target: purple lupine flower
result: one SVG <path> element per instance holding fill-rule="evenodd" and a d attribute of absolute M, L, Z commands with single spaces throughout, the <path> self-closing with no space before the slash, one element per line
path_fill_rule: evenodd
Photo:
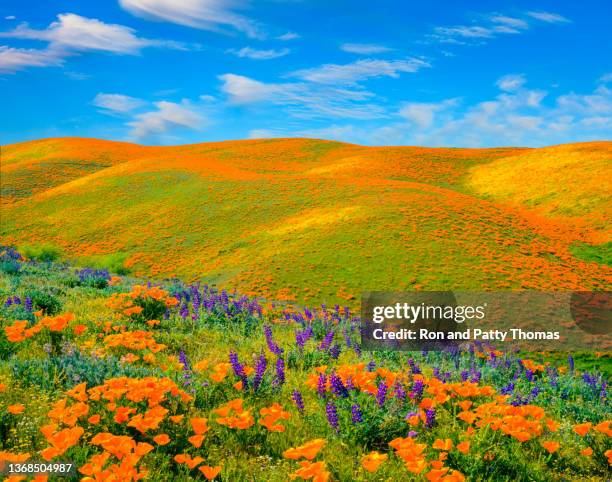
<path fill-rule="evenodd" d="M 273 340 L 272 329 L 269 324 L 268 326 L 267 324 L 263 326 L 264 333 L 268 348 L 273 354 L 279 356 L 283 354 L 284 350 L 277 345 Z"/>
<path fill-rule="evenodd" d="M 187 386 L 191 385 L 191 375 L 192 371 L 187 357 L 184 351 L 180 349 L 179 356 L 179 361 L 183 366 L 183 386 Z"/>
<path fill-rule="evenodd" d="M 420 369 L 416 363 L 415 363 L 414 359 L 410 358 L 408 360 L 408 364 L 413 374 L 420 374 L 422 373 Z"/>
<path fill-rule="evenodd" d="M 304 336 L 304 332 L 297 330 L 295 332 L 296 347 L 297 346 L 300 352 L 302 352 L 304 348 L 306 341 L 306 337 Z"/>
<path fill-rule="evenodd" d="M 532 382 L 534 378 L 533 373 L 534 372 L 530 370 L 526 370 L 525 373 L 525 379 L 526 377 L 527 381 Z"/>
<path fill-rule="evenodd" d="M 321 373 L 318 378 L 317 387 L 317 391 L 320 397 L 325 397 L 326 393 L 326 388 L 327 378 L 325 374 Z"/>
<path fill-rule="evenodd" d="M 329 349 L 329 353 L 332 359 L 338 359 L 341 352 L 341 347 L 340 345 L 336 343 Z"/>
<path fill-rule="evenodd" d="M 292 398 L 300 414 L 304 414 L 304 404 L 302 395 L 298 390 L 294 390 L 292 394 Z"/>
<path fill-rule="evenodd" d="M 400 402 L 404 402 L 406 398 L 407 395 L 405 390 L 402 384 L 398 382 L 395 386 L 394 390 L 394 394 L 395 398 L 399 400 Z"/>
<path fill-rule="evenodd" d="M 529 396 L 529 401 L 531 401 L 535 399 L 539 394 L 542 390 L 540 387 L 536 386 L 532 388 L 532 389 Z"/>
<path fill-rule="evenodd" d="M 24 306 L 26 310 L 26 311 L 31 312 L 32 310 L 33 305 L 31 297 L 27 296 L 26 295 Z"/>
<path fill-rule="evenodd" d="M 411 430 L 408 433 L 408 437 L 411 438 L 415 438 L 418 434 L 418 432 Z"/>
<path fill-rule="evenodd" d="M 353 390 L 356 388 L 352 380 L 352 376 L 348 376 L 346 380 L 345 387 L 346 385 L 347 390 Z"/>
<path fill-rule="evenodd" d="M 343 334 L 345 341 L 346 346 L 349 348 L 351 347 L 351 341 L 350 336 L 347 329 L 343 329 Z"/>
<path fill-rule="evenodd" d="M 418 401 L 422 399 L 424 389 L 424 385 L 423 381 L 419 379 L 414 382 L 410 396 L 411 398 Z"/>
<path fill-rule="evenodd" d="M 8 297 L 5 302 L 3 306 L 7 308 L 10 307 L 13 303 L 12 297 Z"/>
<path fill-rule="evenodd" d="M 344 398 L 348 397 L 349 395 L 348 391 L 341 379 L 334 371 L 330 377 L 330 382 L 331 388 L 334 394 L 339 397 Z"/>
<path fill-rule="evenodd" d="M 425 425 L 428 429 L 431 429 L 435 423 L 436 413 L 435 409 L 427 409 L 426 408 L 425 413 L 426 418 Z"/>
<path fill-rule="evenodd" d="M 233 351 L 230 351 L 229 357 L 231 365 L 233 369 L 235 375 L 240 378 L 243 383 L 243 387 L 247 389 L 248 383 L 248 379 L 245 372 L 243 365 L 239 361 L 237 353 Z"/>
<path fill-rule="evenodd" d="M 600 393 L 599 395 L 601 399 L 606 399 L 607 397 L 607 382 L 605 381 L 603 381 L 600 389 Z"/>
<path fill-rule="evenodd" d="M 370 372 L 374 371 L 376 368 L 376 362 L 373 360 L 372 360 L 367 364 L 366 369 L 369 373 Z"/>
<path fill-rule="evenodd" d="M 479 371 L 473 371 L 472 374 L 472 376 L 470 380 L 473 383 L 477 383 L 480 381 L 481 377 L 481 372 Z"/>
<path fill-rule="evenodd" d="M 184 321 L 188 316 L 189 314 L 189 309 L 186 302 L 184 302 L 181 306 L 179 313 L 179 314 Z"/>
<path fill-rule="evenodd" d="M 354 343 L 353 348 L 358 358 L 361 358 L 361 346 L 358 344 L 360 343 Z"/>
<path fill-rule="evenodd" d="M 515 385 L 513 382 L 509 382 L 508 384 L 500 389 L 500 393 L 503 395 L 507 395 L 513 393 L 514 389 L 515 389 Z"/>
<path fill-rule="evenodd" d="M 574 373 L 575 364 L 573 356 L 570 354 L 568 357 L 568 362 L 570 373 Z"/>
<path fill-rule="evenodd" d="M 582 377 L 586 384 L 587 383 L 591 388 L 596 389 L 597 387 L 597 377 L 586 372 L 584 372 Z"/>
<path fill-rule="evenodd" d="M 466 381 L 468 380 L 469 376 L 469 372 L 467 370 L 463 370 L 460 375 L 461 376 L 461 380 L 465 382 Z"/>
<path fill-rule="evenodd" d="M 357 403 L 352 405 L 351 410 L 351 420 L 353 424 L 361 423 L 362 421 L 362 415 L 361 410 L 359 404 L 358 405 Z"/>
<path fill-rule="evenodd" d="M 318 348 L 319 350 L 323 351 L 327 351 L 329 348 L 333 340 L 334 336 L 334 331 L 332 330 L 327 333 L 321 342 Z"/>
<path fill-rule="evenodd" d="M 285 363 L 283 358 L 279 357 L 276 361 L 276 376 L 275 383 L 279 385 L 283 385 L 285 382 Z"/>
<path fill-rule="evenodd" d="M 376 396 L 376 400 L 379 407 L 381 407 L 384 405 L 386 398 L 387 391 L 388 387 L 384 381 L 381 381 L 378 386 L 378 388 Z"/>
<path fill-rule="evenodd" d="M 180 350 L 179 355 L 179 360 L 180 362 L 183 366 L 183 370 L 187 371 L 191 370 L 189 362 L 185 353 L 183 350 Z"/>
<path fill-rule="evenodd" d="M 329 401 L 326 406 L 326 411 L 327 419 L 331 427 L 338 431 L 339 425 L 339 421 L 338 416 L 337 409 L 335 405 L 332 401 Z"/>
<path fill-rule="evenodd" d="M 255 372 L 253 380 L 253 390 L 257 391 L 263 379 L 263 377 L 267 368 L 267 360 L 264 354 L 262 352 L 256 361 L 255 366 Z"/>

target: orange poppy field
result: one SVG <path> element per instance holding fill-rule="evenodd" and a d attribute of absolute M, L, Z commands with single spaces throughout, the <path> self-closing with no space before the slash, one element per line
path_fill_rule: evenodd
<path fill-rule="evenodd" d="M 611 353 L 502 352 L 482 343 L 438 352 L 369 352 L 361 349 L 359 307 L 361 292 L 432 290 L 609 290 L 612 283 L 610 227 L 611 212 L 612 142 L 579 143 L 540 148 L 461 149 L 409 147 L 370 147 L 310 139 L 270 139 L 159 147 L 81 138 L 60 138 L 2 146 L 0 281 L 0 476 L 7 480 L 156 481 L 316 481 L 609 480 L 612 476 L 612 415 L 608 396 Z"/>

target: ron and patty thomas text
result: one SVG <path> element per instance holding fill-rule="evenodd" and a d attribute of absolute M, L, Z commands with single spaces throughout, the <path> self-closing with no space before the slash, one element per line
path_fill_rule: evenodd
<path fill-rule="evenodd" d="M 400 328 L 396 326 L 384 328 L 374 328 L 372 332 L 372 338 L 376 340 L 470 340 L 495 341 L 518 340 L 560 340 L 560 333 L 556 331 L 529 331 L 518 328 L 510 328 L 506 330 L 474 328 L 464 328 L 458 331 L 454 331 L 447 328 L 443 330 L 434 330 L 426 328 Z M 460 324 L 468 320 L 485 320 L 486 310 L 486 304 L 475 306 L 438 306 L 422 304 L 416 305 L 405 303 L 397 303 L 392 306 L 375 306 L 372 311 L 372 321 L 377 324 L 387 321 L 406 321 L 414 325 L 417 321 L 450 320 Z"/>

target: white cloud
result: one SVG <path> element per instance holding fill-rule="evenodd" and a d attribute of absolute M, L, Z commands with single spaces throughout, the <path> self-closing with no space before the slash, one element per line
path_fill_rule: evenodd
<path fill-rule="evenodd" d="M 144 101 L 140 99 L 120 94 L 98 93 L 94 99 L 92 104 L 110 111 L 121 113 L 126 113 L 141 107 L 145 105 Z"/>
<path fill-rule="evenodd" d="M 531 90 L 519 88 L 511 93 L 502 93 L 493 99 L 481 102 L 471 106 L 462 106 L 458 103 L 449 106 L 446 100 L 436 105 L 436 111 L 441 113 L 439 118 L 432 118 L 430 122 L 413 123 L 412 126 L 396 127 L 403 130 L 408 136 L 409 142 L 431 145 L 481 146 L 504 145 L 549 145 L 555 143 L 603 139 L 609 139 L 612 133 L 612 91 L 601 85 L 592 94 L 581 94 L 571 93 L 559 96 L 546 105 L 541 102 L 547 94 L 540 90 Z"/>
<path fill-rule="evenodd" d="M 228 97 L 230 103 L 237 106 L 243 106 L 261 104 L 268 106 L 275 105 L 283 107 L 292 116 L 302 118 L 327 117 L 335 117 L 361 119 L 371 119 L 385 117 L 385 112 L 383 107 L 366 102 L 375 95 L 363 89 L 351 90 L 300 82 L 272 83 L 266 83 L 244 76 L 228 73 L 219 77 L 223 83 L 222 90 Z"/>
<path fill-rule="evenodd" d="M 63 64 L 65 53 L 54 49 L 28 49 L 14 48 L 6 46 L 0 46 L 0 72 L 13 73 L 28 67 L 39 67 L 60 66 Z"/>
<path fill-rule="evenodd" d="M 135 116 L 134 120 L 128 123 L 131 128 L 130 137 L 140 140 L 153 136 L 165 133 L 172 129 L 179 128 L 198 129 L 202 124 L 203 120 L 202 116 L 193 109 L 187 101 L 183 101 L 181 104 L 165 101 L 154 102 L 155 109 Z"/>
<path fill-rule="evenodd" d="M 246 2 L 239 0 L 119 0 L 120 6 L 132 14 L 141 18 L 165 21 L 199 29 L 218 31 L 223 27 L 229 27 L 242 32 L 251 37 L 257 38 L 263 36 L 260 26 L 253 20 L 234 11 L 245 6 Z"/>
<path fill-rule="evenodd" d="M 460 44 L 467 44 L 482 43 L 487 40 L 494 38 L 500 35 L 511 34 L 518 34 L 522 33 L 530 28 L 530 24 L 529 20 L 535 19 L 549 23 L 565 23 L 570 21 L 559 14 L 544 12 L 526 12 L 520 18 L 516 16 L 510 16 L 497 13 L 483 16 L 477 23 L 471 25 L 443 26 L 435 27 L 433 33 L 427 37 L 441 43 Z"/>
<path fill-rule="evenodd" d="M 138 37 L 133 29 L 122 25 L 105 23 L 97 19 L 83 17 L 72 13 L 58 14 L 58 20 L 52 23 L 44 30 L 31 29 L 27 23 L 21 24 L 11 31 L 5 32 L 0 32 L 0 38 L 12 38 L 43 41 L 48 42 L 48 47 L 42 50 L 2 47 L 4 70 L 13 71 L 19 70 L 29 67 L 39 67 L 61 65 L 66 57 L 78 53 L 93 51 L 107 52 L 118 54 L 138 55 L 144 47 L 163 47 L 179 49 L 187 49 L 183 43 Z"/>
<path fill-rule="evenodd" d="M 385 46 L 375 44 L 355 43 L 345 43 L 340 46 L 341 50 L 351 53 L 366 55 L 369 55 L 388 52 L 394 50 Z"/>
<path fill-rule="evenodd" d="M 433 124 L 436 113 L 443 111 L 457 104 L 459 99 L 449 99 L 439 103 L 429 103 L 415 102 L 405 103 L 399 112 L 400 116 L 415 124 L 419 127 L 424 129 L 429 127 Z"/>
<path fill-rule="evenodd" d="M 599 78 L 599 82 L 603 83 L 607 83 L 612 82 L 612 72 L 608 72 L 610 73 L 606 73 Z"/>
<path fill-rule="evenodd" d="M 284 34 L 276 37 L 277 40 L 286 41 L 288 41 L 300 38 L 300 35 L 294 32 L 288 32 Z"/>
<path fill-rule="evenodd" d="M 503 15 L 494 15 L 489 18 L 493 23 L 505 25 L 512 28 L 517 29 L 526 29 L 530 27 L 527 22 L 521 19 L 515 17 L 511 17 Z"/>
<path fill-rule="evenodd" d="M 511 92 L 519 89 L 525 84 L 526 80 L 524 74 L 509 74 L 504 76 L 497 80 L 496 85 L 502 90 Z"/>
<path fill-rule="evenodd" d="M 256 49 L 249 47 L 244 47 L 244 48 L 237 50 L 232 49 L 228 51 L 239 57 L 243 58 L 247 58 L 257 60 L 267 60 L 276 58 L 288 55 L 290 53 L 290 49 L 286 48 L 275 50 L 277 49 Z"/>
<path fill-rule="evenodd" d="M 549 23 L 566 23 L 570 22 L 570 20 L 559 14 L 548 12 L 542 11 L 538 12 L 534 11 L 529 11 L 531 12 L 527 12 L 527 15 L 538 20 L 543 21 Z"/>
<path fill-rule="evenodd" d="M 6 21 L 7 20 L 15 20 L 16 18 L 17 17 L 13 15 L 9 15 L 4 17 Z"/>
<path fill-rule="evenodd" d="M 72 13 L 58 15 L 58 21 L 51 23 L 47 29 L 43 30 L 32 29 L 26 24 L 21 24 L 12 31 L 0 33 L 0 37 L 41 40 L 49 42 L 52 47 L 81 52 L 94 50 L 111 52 L 119 54 L 138 54 L 142 48 L 152 46 L 159 46 L 164 43 L 160 41 L 141 38 L 135 35 L 134 30 L 128 27 L 116 24 L 107 24 L 99 20 L 80 16 Z"/>
<path fill-rule="evenodd" d="M 367 59 L 359 60 L 353 63 L 341 65 L 335 64 L 325 64 L 321 66 L 313 68 L 298 70 L 289 75 L 311 82 L 326 84 L 354 84 L 361 81 L 376 77 L 390 77 L 395 78 L 399 77 L 400 73 L 411 73 L 416 72 L 420 69 L 431 66 L 428 62 L 415 58 L 410 58 L 403 60 L 395 60 L 389 61 L 385 60 Z"/>
<path fill-rule="evenodd" d="M 312 129 L 291 131 L 271 128 L 251 132 L 252 136 L 278 137 L 301 136 L 318 137 L 362 144 L 385 145 L 411 145 L 485 147 L 509 145 L 516 146 L 541 146 L 561 143 L 611 139 L 612 135 L 612 90 L 600 84 L 593 92 L 585 94 L 570 92 L 544 102 L 547 92 L 540 90 L 520 88 L 512 92 L 502 92 L 493 98 L 467 106 L 458 99 L 448 99 L 431 103 L 410 102 L 403 105 L 397 113 L 396 120 L 386 123 L 374 122 L 359 124 L 332 125 Z"/>

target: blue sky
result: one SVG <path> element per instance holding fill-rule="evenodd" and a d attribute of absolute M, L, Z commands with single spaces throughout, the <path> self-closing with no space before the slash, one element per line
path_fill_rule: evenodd
<path fill-rule="evenodd" d="M 486 146 L 518 145 L 531 146 L 612 138 L 612 4 L 608 1 L 461 1 L 261 0 L 164 0 L 48 1 L 6 0 L 0 4 L 0 144 L 46 137 L 86 136 L 153 144 L 173 144 L 247 138 L 307 136 L 373 145 Z"/>

